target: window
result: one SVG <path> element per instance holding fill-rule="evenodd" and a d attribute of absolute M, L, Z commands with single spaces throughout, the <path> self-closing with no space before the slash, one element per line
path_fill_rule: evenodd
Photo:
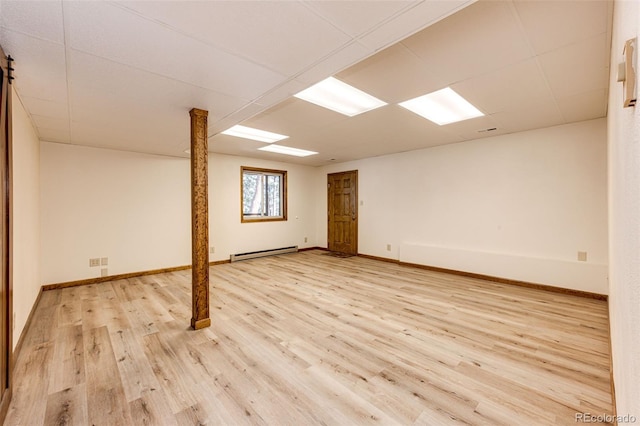
<path fill-rule="evenodd" d="M 287 220 L 287 172 L 283 171 L 245 167 L 241 167 L 241 173 L 242 181 L 241 186 L 242 222 L 270 221 Z"/>

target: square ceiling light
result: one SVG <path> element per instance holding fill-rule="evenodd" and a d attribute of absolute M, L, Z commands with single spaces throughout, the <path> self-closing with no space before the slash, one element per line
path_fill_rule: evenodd
<path fill-rule="evenodd" d="M 399 105 L 439 125 L 443 125 L 461 121 L 485 115 L 482 112 L 453 90 L 449 87 L 400 103 Z"/>
<path fill-rule="evenodd" d="M 294 95 L 298 98 L 351 117 L 386 105 L 387 103 L 341 81 L 333 77 L 330 77 Z"/>
<path fill-rule="evenodd" d="M 269 143 L 271 143 L 288 138 L 290 136 L 283 135 L 262 130 L 248 127 L 240 125 L 236 125 L 220 133 L 227 135 Z"/>
<path fill-rule="evenodd" d="M 289 147 L 278 145 L 269 145 L 258 149 L 259 150 L 294 156 L 299 157 L 304 157 L 312 155 L 319 154 L 317 152 L 305 150 Z"/>

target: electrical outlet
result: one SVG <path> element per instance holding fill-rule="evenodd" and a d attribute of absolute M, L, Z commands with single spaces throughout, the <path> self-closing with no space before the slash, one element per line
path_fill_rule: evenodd
<path fill-rule="evenodd" d="M 304 242 L 307 243 L 308 241 L 308 237 L 304 237 Z"/>
<path fill-rule="evenodd" d="M 214 254 L 215 252 L 215 247 L 211 246 L 210 249 L 210 254 Z"/>
<path fill-rule="evenodd" d="M 391 244 L 387 244 L 386 249 L 388 250 L 386 251 L 391 251 Z"/>
<path fill-rule="evenodd" d="M 95 267 L 100 266 L 100 258 L 90 258 L 89 261 L 89 266 L 91 267 Z"/>
<path fill-rule="evenodd" d="M 102 259 L 101 257 L 101 262 L 99 263 L 103 266 L 109 265 L 108 264 L 108 257 L 103 257 Z"/>
<path fill-rule="evenodd" d="M 577 256 L 577 260 L 580 261 L 587 261 L 587 252 L 582 251 L 578 251 Z"/>
<path fill-rule="evenodd" d="M 104 277 L 108 276 L 108 268 L 102 268 L 101 271 L 101 276 Z"/>

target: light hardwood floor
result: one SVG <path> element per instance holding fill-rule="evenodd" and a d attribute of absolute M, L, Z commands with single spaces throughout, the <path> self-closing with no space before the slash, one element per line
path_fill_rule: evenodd
<path fill-rule="evenodd" d="M 342 259 L 312 251 L 211 267 L 211 328 L 190 331 L 190 271 L 184 271 L 44 292 L 16 365 L 13 400 L 5 424 L 99 424 L 229 424 L 310 425 L 403 424 L 412 425 L 480 424 L 493 425 L 575 424 L 575 413 L 610 414 L 607 302 L 438 273 L 357 257 Z"/>

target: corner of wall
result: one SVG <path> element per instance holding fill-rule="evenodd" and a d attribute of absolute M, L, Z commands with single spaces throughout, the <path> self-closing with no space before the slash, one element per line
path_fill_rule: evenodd
<path fill-rule="evenodd" d="M 14 322 L 13 341 L 14 349 L 22 333 L 40 292 L 41 282 L 40 255 L 40 142 L 31 120 L 20 99 L 14 90 L 12 106 L 12 159 L 13 165 L 12 198 L 13 248 L 12 252 L 13 278 L 13 302 Z"/>

